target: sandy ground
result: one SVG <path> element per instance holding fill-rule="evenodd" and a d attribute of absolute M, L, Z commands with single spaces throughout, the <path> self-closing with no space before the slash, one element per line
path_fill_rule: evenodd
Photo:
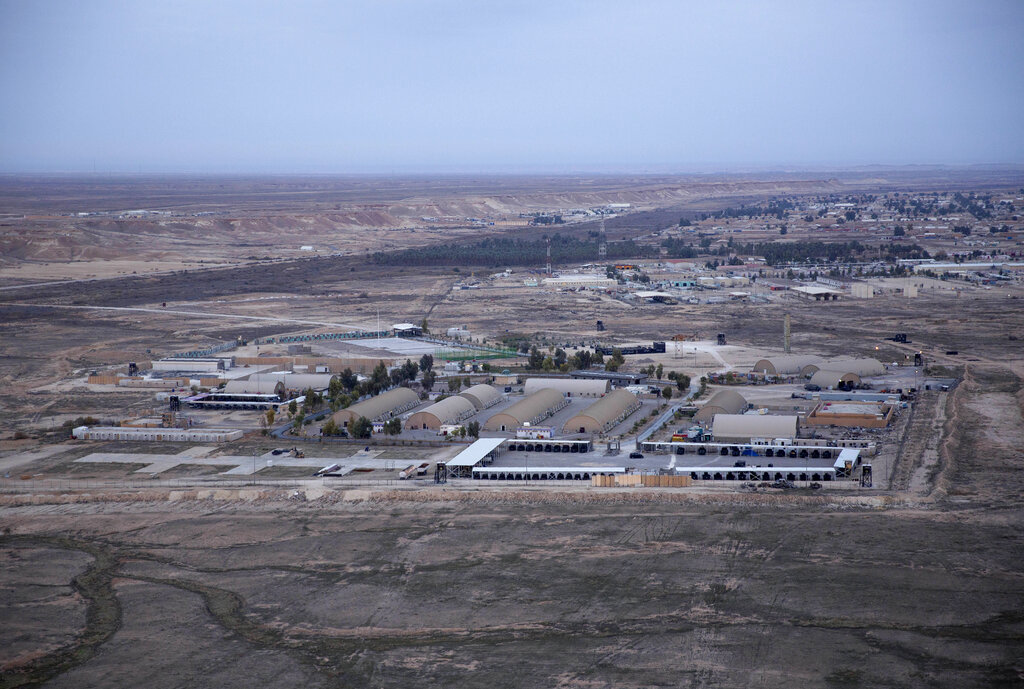
<path fill-rule="evenodd" d="M 224 268 L 237 263 L 211 263 L 191 261 L 165 261 L 155 260 L 135 261 L 127 259 L 74 262 L 52 262 L 24 263 L 12 266 L 0 266 L 0 281 L 8 280 L 15 284 L 49 281 L 106 278 L 126 275 L 163 273 L 182 270 L 194 270 Z"/>
<path fill-rule="evenodd" d="M 894 686 L 919 687 L 1015 686 L 1022 680 L 1024 517 L 1018 499 L 1024 480 L 1017 469 L 1024 386 L 1008 368 L 973 367 L 962 385 L 936 401 L 945 411 L 921 418 L 923 429 L 939 427 L 938 443 L 901 456 L 914 480 L 909 492 L 736 494 L 729 491 L 475 488 L 331 489 L 322 485 L 288 490 L 261 488 L 2 494 L 4 529 L 0 579 L 5 620 L 4 677 L 49 681 L 54 687 L 144 683 L 148 686 L 235 685 L 242 666 L 264 686 L 372 686 L 685 687 Z M 187 454 L 209 455 L 206 445 Z"/>
<path fill-rule="evenodd" d="M 464 274 L 449 269 L 379 269 L 363 261 L 322 259 L 0 292 L 0 406 L 6 438 L 18 429 L 38 438 L 0 441 L 0 465 L 15 477 L 2 483 L 0 543 L 0 687 L 26 682 L 58 686 L 450 686 L 480 687 L 1019 686 L 1024 679 L 1024 594 L 1020 459 L 1024 321 L 1020 288 L 954 295 L 930 289 L 914 300 L 890 295 L 825 305 L 785 298 L 766 304 L 630 304 L 604 296 L 504 288 L 452 291 Z M 793 352 L 832 356 L 870 355 L 887 362 L 923 350 L 928 365 L 964 378 L 949 394 L 931 396 L 901 420 L 904 443 L 885 449 L 883 470 L 893 489 L 743 494 L 721 489 L 643 490 L 553 489 L 386 487 L 297 483 L 287 489 L 202 485 L 211 469 L 195 459 L 175 467 L 185 486 L 124 480 L 168 448 L 129 444 L 112 450 L 138 453 L 139 462 L 113 466 L 76 462 L 98 447 L 60 445 L 55 426 L 82 414 L 116 419 L 153 411 L 153 392 L 102 393 L 54 383 L 80 380 L 87 373 L 230 340 L 376 322 L 377 310 L 385 323 L 428 320 L 435 330 L 459 324 L 492 341 L 517 332 L 552 345 L 643 342 L 696 333 L 703 344 L 723 331 L 729 347 L 700 344 L 698 354 L 628 357 L 626 371 L 656 363 L 693 374 L 748 365 L 781 349 L 783 315 L 793 316 Z M 422 203 L 385 198 L 387 210 L 339 209 L 336 218 L 304 224 L 303 212 L 278 195 L 274 218 L 215 218 L 204 224 L 119 226 L 104 220 L 84 224 L 77 240 L 61 246 L 9 234 L 5 256 L 124 260 L 123 256 L 90 254 L 110 242 L 131 252 L 162 232 L 171 251 L 187 251 L 203 231 L 245 253 L 299 241 L 305 231 L 338 238 L 346 251 L 394 242 L 436 241 L 409 226 L 385 238 L 387 217 L 428 212 Z M 91 482 L 83 490 L 18 479 L 36 474 Z M 476 201 L 435 204 L 438 212 L 470 212 Z M 883 339 L 907 331 L 914 342 L 904 347 Z M 248 440 L 224 454 L 258 445 L 261 454 L 275 445 Z M 372 219 L 378 230 L 361 234 L 352 228 Z M 43 309 L 31 304 L 110 308 Z"/>

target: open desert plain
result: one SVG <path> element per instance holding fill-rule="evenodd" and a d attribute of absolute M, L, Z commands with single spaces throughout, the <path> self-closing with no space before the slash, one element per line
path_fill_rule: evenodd
<path fill-rule="evenodd" d="M 1024 688 L 1024 3 L 1018 1 L 574 0 L 292 0 L 0 0 L 0 689 L 277 689 Z"/>
<path fill-rule="evenodd" d="M 281 201 L 246 201 L 271 180 L 122 180 L 116 190 L 87 180 L 49 180 L 45 205 L 32 180 L 7 180 L 7 236 L 23 248 L 5 255 L 7 283 L 1 291 L 3 421 L 2 686 L 552 686 L 1018 686 L 1024 676 L 1024 588 L 1021 495 L 1023 290 L 1016 276 L 988 285 L 953 275 L 909 298 L 879 277 L 875 297 L 822 303 L 752 285 L 746 298 L 716 299 L 712 289 L 662 301 L 634 298 L 629 278 L 608 291 L 525 286 L 546 278 L 546 257 L 484 261 L 479 242 L 514 238 L 530 251 L 553 237 L 627 244 L 639 257 L 618 259 L 657 281 L 687 217 L 700 229 L 680 239 L 696 249 L 694 275 L 731 254 L 738 238 L 715 211 L 787 198 L 797 207 L 875 202 L 896 192 L 1020 196 L 1005 180 L 963 174 L 951 186 L 927 177 L 892 181 L 751 179 L 277 180 Z M 349 441 L 267 436 L 254 413 L 233 416 L 244 437 L 226 444 L 68 440 L 75 424 L 122 422 L 166 407 L 152 389 L 88 383 L 89 376 L 237 340 L 270 343 L 276 336 L 359 330 L 405 322 L 460 326 L 495 347 L 512 336 L 547 351 L 687 337 L 662 354 L 626 356 L 621 371 L 641 371 L 657 363 L 693 378 L 750 370 L 758 358 L 781 353 L 787 313 L 793 350 L 829 357 L 870 356 L 894 364 L 923 351 L 919 374 L 950 381 L 916 393 L 879 441 L 872 487 L 848 479 L 815 491 L 799 480 L 790 488 L 710 480 L 679 488 L 595 487 L 588 481 L 434 481 L 434 466 L 467 446 L 418 439 Z M 436 228 L 421 219 L 427 206 L 503 208 L 483 218 L 623 203 L 645 206 L 543 228 L 531 223 L 501 229 L 463 219 Z M 126 226 L 145 239 L 147 255 L 177 269 L 121 275 L 113 267 L 148 262 L 113 240 L 100 256 L 87 254 L 92 236 Z M 78 213 L 148 205 L 157 197 L 192 214 L 181 218 L 79 219 Z M 369 470 L 336 478 L 310 478 L 326 458 L 363 457 Z M 305 444 L 310 469 L 264 463 L 272 447 Z M 334 218 L 363 201 L 382 207 L 380 221 L 347 227 Z M 417 265 L 407 249 L 441 245 L 470 259 Z M 387 339 L 339 343 L 333 354 L 384 356 Z M 210 227 L 275 225 L 284 230 L 247 236 L 249 247 Z M 791 241 L 833 240 L 793 212 Z M 492 366 L 526 378 L 531 363 L 514 348 Z M 421 458 L 432 466 L 426 479 L 400 481 L 396 469 Z M 785 399 L 791 387 L 747 383 L 735 388 Z M 743 219 L 746 233 L 766 232 L 780 220 L 754 216 Z M 894 273 L 884 249 L 868 247 L 865 261 L 883 259 L 873 272 Z M 1021 227 L 1008 217 L 1011 230 L 992 235 L 1014 252 Z M 323 201 L 294 201 L 288 190 L 314 185 Z M 300 243 L 333 248 L 310 257 L 283 250 Z M 251 454 L 259 470 L 223 473 Z M 162 470 L 153 460 L 183 453 L 189 457 Z M 70 268 L 27 279 L 36 264 Z M 122 456 L 120 463 L 81 462 L 99 453 Z M 557 263 L 552 271 L 568 276 L 584 269 Z M 936 253 L 953 235 L 925 239 Z M 721 331 L 727 345 L 699 344 Z M 611 464 L 634 463 L 624 449 Z M 789 270 L 761 263 L 762 275 Z M 885 338 L 909 332 L 910 345 Z M 886 246 L 866 229 L 861 240 Z"/>

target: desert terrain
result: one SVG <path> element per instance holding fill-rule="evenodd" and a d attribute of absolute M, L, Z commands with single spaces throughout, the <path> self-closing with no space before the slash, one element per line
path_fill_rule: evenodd
<path fill-rule="evenodd" d="M 0 183 L 3 239 L 0 298 L 1 542 L 0 556 L 0 687 L 19 686 L 435 686 L 546 687 L 1019 686 L 1024 679 L 1024 514 L 1021 509 L 1024 388 L 1024 288 L 1018 283 L 923 290 L 916 299 L 881 290 L 874 298 L 821 303 L 752 286 L 752 300 L 651 303 L 598 292 L 531 289 L 520 278 L 541 277 L 538 265 L 513 266 L 516 278 L 488 280 L 489 265 L 407 266 L 369 261 L 366 253 L 474 242 L 494 234 L 540 239 L 551 227 L 516 224 L 525 215 L 629 202 L 629 211 L 567 218 L 557 232 L 586 237 L 603 225 L 609 239 L 655 242 L 683 227 L 680 219 L 778 198 L 995 189 L 994 197 L 1016 194 L 1021 179 L 1010 173 L 862 171 L 746 178 L 594 178 L 145 180 L 78 181 L 17 178 Z M 152 390 L 100 390 L 85 383 L 88 374 L 230 341 L 409 322 L 465 326 L 492 345 L 517 335 L 542 345 L 579 346 L 727 335 L 736 369 L 782 350 L 782 321 L 791 315 L 793 350 L 829 356 L 872 356 L 889 363 L 922 351 L 934 373 L 958 380 L 952 390 L 928 391 L 902 421 L 876 488 L 745 492 L 723 487 L 646 490 L 319 480 L 278 466 L 261 481 L 221 481 L 209 466 L 183 465 L 163 478 L 136 475 L 160 444 L 120 446 L 139 462 L 113 466 L 74 461 L 119 444 L 68 442 L 66 422 L 84 416 L 115 420 L 159 411 Z M 660 364 L 699 377 L 722 366 L 716 357 L 666 354 L 629 356 L 624 371 Z M 790 221 L 793 235 L 833 241 L 839 230 L 829 225 Z M 715 248 L 734 238 L 722 219 L 706 218 L 699 227 Z M 275 443 L 253 432 L 224 453 L 266 453 Z M 948 233 L 925 243 L 932 252 L 959 249 L 966 237 Z M 780 237 L 773 218 L 745 231 Z M 1008 223 L 998 251 L 1017 252 Z M 394 447 L 394 457 L 415 459 L 418 449 Z M 910 345 L 885 339 L 910 332 Z"/>

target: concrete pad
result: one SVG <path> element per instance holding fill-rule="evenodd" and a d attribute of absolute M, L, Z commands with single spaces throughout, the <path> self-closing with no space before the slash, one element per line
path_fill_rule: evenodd
<path fill-rule="evenodd" d="M 204 457 L 218 448 L 214 446 L 196 446 L 185 449 L 178 453 L 178 456 L 187 457 Z"/>

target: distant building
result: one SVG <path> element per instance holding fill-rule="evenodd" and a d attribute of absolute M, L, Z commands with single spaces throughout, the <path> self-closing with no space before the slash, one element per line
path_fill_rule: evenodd
<path fill-rule="evenodd" d="M 833 289 L 816 285 L 801 285 L 792 288 L 791 290 L 801 296 L 810 300 L 819 301 L 837 301 L 842 293 Z"/>
<path fill-rule="evenodd" d="M 614 387 L 620 387 L 624 388 L 629 386 L 646 384 L 648 378 L 647 374 L 604 371 L 577 370 L 570 373 L 571 379 L 588 380 L 603 380 L 608 381 Z"/>
<path fill-rule="evenodd" d="M 524 384 L 524 394 L 529 395 L 541 390 L 551 389 L 570 397 L 601 397 L 609 391 L 609 381 L 604 379 L 584 379 L 548 378 L 527 378 Z"/>
<path fill-rule="evenodd" d="M 579 414 L 569 419 L 564 425 L 564 431 L 568 433 L 603 433 L 611 429 L 639 409 L 641 404 L 636 396 L 625 390 L 614 390 L 592 404 Z"/>
<path fill-rule="evenodd" d="M 773 440 L 785 440 L 791 442 L 797 435 L 799 427 L 798 416 L 780 416 L 749 414 L 716 414 L 712 423 L 712 434 L 715 442 L 726 442 L 749 443 L 755 438 L 765 438 Z"/>
<path fill-rule="evenodd" d="M 617 285 L 616 281 L 603 275 L 591 274 L 576 274 L 572 275 L 561 275 L 542 279 L 544 287 L 565 288 L 605 288 Z"/>
<path fill-rule="evenodd" d="M 81 426 L 73 429 L 72 437 L 76 439 L 93 440 L 151 441 L 172 442 L 226 442 L 239 439 L 243 436 L 243 431 L 239 429 L 218 429 L 210 428 L 200 429 L 117 427 L 95 427 Z"/>

